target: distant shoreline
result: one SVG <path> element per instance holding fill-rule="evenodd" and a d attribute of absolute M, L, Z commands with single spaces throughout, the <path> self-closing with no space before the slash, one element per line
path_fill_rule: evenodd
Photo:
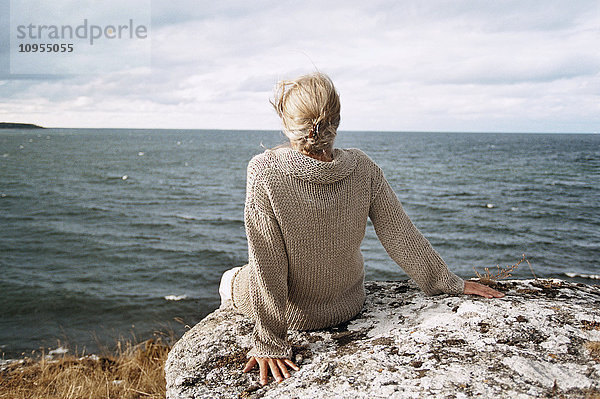
<path fill-rule="evenodd" d="M 0 123 L 0 129 L 45 129 L 44 127 L 33 124 L 21 123 L 1 122 Z"/>
<path fill-rule="evenodd" d="M 141 131 L 186 131 L 195 132 L 199 131 L 214 132 L 245 132 L 254 133 L 259 132 L 261 133 L 268 132 L 281 133 L 280 129 L 238 129 L 216 128 L 159 128 L 137 127 L 63 127 L 60 126 L 46 127 L 33 124 L 5 122 L 0 122 L 0 129 L 50 129 L 73 130 L 100 130 L 113 131 L 118 130 Z M 600 135 L 600 131 L 578 132 L 559 132 L 555 131 L 551 132 L 535 131 L 524 132 L 524 131 L 436 131 L 418 130 L 400 130 L 396 131 L 386 130 L 350 130 L 340 129 L 337 133 L 358 133 L 362 134 L 369 133 L 375 133 L 422 134 L 488 134 L 505 135 L 509 134 L 524 135 Z"/>

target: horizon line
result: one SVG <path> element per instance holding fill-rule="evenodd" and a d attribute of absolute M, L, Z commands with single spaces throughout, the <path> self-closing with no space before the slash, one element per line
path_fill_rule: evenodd
<path fill-rule="evenodd" d="M 590 132 L 592 131 L 562 131 L 558 132 L 538 131 L 499 131 L 495 130 L 485 131 L 462 131 L 450 130 L 446 131 L 440 130 L 371 130 L 349 129 L 341 129 L 337 131 L 341 132 L 384 133 L 431 133 L 454 134 L 588 134 L 592 135 L 596 134 L 600 134 L 600 131 Z M 236 131 L 259 132 L 282 132 L 281 130 L 275 129 L 237 129 L 215 128 L 143 128 L 121 127 L 65 127 L 45 126 L 37 125 L 44 129 L 80 129 L 113 130 L 170 130 L 219 131 Z M 35 128 L 27 129 L 11 128 L 12 130 L 41 130 Z M 18 122 L 1 122 L 4 123 L 20 123 Z M 2 130 L 7 130 L 11 129 L 7 128 Z"/>

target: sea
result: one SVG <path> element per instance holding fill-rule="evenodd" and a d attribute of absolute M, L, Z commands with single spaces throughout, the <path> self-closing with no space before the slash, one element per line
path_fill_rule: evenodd
<path fill-rule="evenodd" d="M 78 353 L 95 353 L 110 349 L 120 339 L 136 341 L 167 334 L 176 338 L 219 306 L 218 284 L 223 271 L 247 262 L 247 247 L 243 219 L 246 165 L 252 156 L 284 142 L 284 135 L 275 131 L 83 129 L 5 130 L 0 130 L 0 351 L 4 359 L 24 357 L 35 351 L 67 346 Z M 512 278 L 558 278 L 592 284 L 600 283 L 600 134 L 557 134 L 378 132 L 339 131 L 336 148 L 362 148 L 382 169 L 410 217 L 454 272 L 465 278 L 517 263 L 524 255 L 532 267 L 523 262 L 512 273 Z M 387 255 L 369 223 L 362 247 L 367 280 L 392 280 L 408 278 Z"/>

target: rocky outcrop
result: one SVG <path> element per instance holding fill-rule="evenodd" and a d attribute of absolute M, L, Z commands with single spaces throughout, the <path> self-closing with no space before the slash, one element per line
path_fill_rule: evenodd
<path fill-rule="evenodd" d="M 502 300 L 467 296 L 442 296 L 426 297 L 412 282 L 366 282 L 367 299 L 362 312 L 350 322 L 328 329 L 309 332 L 290 332 L 289 339 L 293 345 L 295 360 L 302 369 L 280 384 L 274 382 L 260 388 L 257 372 L 245 374 L 241 372 L 250 343 L 253 323 L 226 305 L 212 313 L 185 334 L 170 352 L 166 365 L 167 398 L 403 398 L 434 397 L 439 398 L 492 397 L 496 398 L 585 397 L 600 395 L 600 287 L 556 280 L 503 281 L 496 287 L 507 294 Z"/>
<path fill-rule="evenodd" d="M 0 129 L 43 129 L 45 128 L 34 124 L 19 123 L 1 122 L 0 123 Z"/>

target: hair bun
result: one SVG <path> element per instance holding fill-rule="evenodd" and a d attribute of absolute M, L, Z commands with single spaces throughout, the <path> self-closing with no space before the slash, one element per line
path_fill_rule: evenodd
<path fill-rule="evenodd" d="M 283 124 L 285 134 L 294 148 L 310 153 L 318 153 L 332 149 L 340 119 L 340 105 L 339 96 L 331 80 L 327 75 L 318 72 L 303 76 L 291 81 L 280 81 L 277 85 L 275 91 L 275 98 L 271 102 L 281 119 Z"/>

